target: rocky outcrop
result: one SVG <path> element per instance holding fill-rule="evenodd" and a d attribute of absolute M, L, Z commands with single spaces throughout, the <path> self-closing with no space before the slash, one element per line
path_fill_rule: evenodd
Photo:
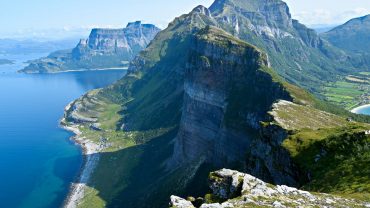
<path fill-rule="evenodd" d="M 120 29 L 93 29 L 88 39 L 81 39 L 77 46 L 71 50 L 60 51 L 52 53 L 48 57 L 39 59 L 32 62 L 20 72 L 31 73 L 46 73 L 73 70 L 83 70 L 109 68 L 120 68 L 127 67 L 130 61 L 142 50 L 147 46 L 160 30 L 152 24 L 143 24 L 139 21 L 136 22 L 129 23 L 126 28 Z"/>
<path fill-rule="evenodd" d="M 327 194 L 312 193 L 283 185 L 274 186 L 263 181 L 248 174 L 243 173 L 227 169 L 224 169 L 211 173 L 209 178 L 210 188 L 212 190 L 212 194 L 218 198 L 221 202 L 217 203 L 205 203 L 200 206 L 200 208 L 231 208 L 254 207 L 276 207 L 280 208 L 291 207 L 336 207 L 340 208 L 355 207 L 370 207 L 370 204 L 365 202 L 349 199 Z M 178 208 L 182 207 L 187 208 L 191 208 L 196 206 L 191 206 L 191 202 L 175 196 L 171 196 L 170 206 L 173 208 Z"/>

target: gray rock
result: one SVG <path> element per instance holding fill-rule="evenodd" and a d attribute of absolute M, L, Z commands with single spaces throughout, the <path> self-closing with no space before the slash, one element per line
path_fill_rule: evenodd
<path fill-rule="evenodd" d="M 370 207 L 368 203 L 352 199 L 347 199 L 327 194 L 311 193 L 283 185 L 276 186 L 263 182 L 263 181 L 248 174 L 226 169 L 223 169 L 210 174 L 211 188 L 216 195 L 226 200 L 224 203 L 202 204 L 200 208 L 221 208 L 244 207 L 273 207 L 278 208 L 293 207 L 334 207 L 338 208 L 359 207 Z M 233 179 L 236 175 L 240 180 L 240 175 L 242 180 L 236 184 L 243 183 L 242 191 L 239 195 L 229 196 L 230 191 L 235 184 L 233 186 Z M 184 199 L 180 199 L 175 197 L 171 197 L 171 201 L 176 200 L 182 202 L 179 204 L 188 204 L 191 202 L 185 203 Z M 228 199 L 224 197 L 228 195 Z"/>
<path fill-rule="evenodd" d="M 119 68 L 128 67 L 130 61 L 142 50 L 147 46 L 160 30 L 160 29 L 150 24 L 143 24 L 139 21 L 135 22 L 129 23 L 126 28 L 120 29 L 105 29 L 97 28 L 92 30 L 88 39 L 81 39 L 75 48 L 71 50 L 57 51 L 52 53 L 47 57 L 33 61 L 26 67 L 19 72 L 32 73 L 47 73 L 71 70 L 84 70 L 108 68 Z"/>
<path fill-rule="evenodd" d="M 170 207 L 177 208 L 195 208 L 192 204 L 191 202 L 179 197 L 171 195 L 173 196 L 169 197 L 171 198 L 170 205 Z"/>

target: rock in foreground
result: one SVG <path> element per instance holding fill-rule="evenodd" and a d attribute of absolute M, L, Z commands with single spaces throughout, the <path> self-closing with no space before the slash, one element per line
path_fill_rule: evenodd
<path fill-rule="evenodd" d="M 215 208 L 260 207 L 341 207 L 370 207 L 369 203 L 358 201 L 351 199 L 347 199 L 327 194 L 316 193 L 312 193 L 283 185 L 279 185 L 275 186 L 264 182 L 250 175 L 227 169 L 223 169 L 218 171 L 211 173 L 209 179 L 213 197 L 217 199 L 218 203 L 212 203 L 208 202 L 201 205 L 200 208 Z M 191 202 L 176 196 L 171 196 L 170 208 L 194 208 L 195 206 L 191 204 Z"/>

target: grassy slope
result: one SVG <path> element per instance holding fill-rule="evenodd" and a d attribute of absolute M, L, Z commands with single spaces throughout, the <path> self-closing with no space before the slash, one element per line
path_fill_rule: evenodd
<path fill-rule="evenodd" d="M 110 87 L 91 94 L 91 99 L 96 99 L 103 103 L 90 102 L 86 96 L 84 106 L 88 107 L 79 113 L 88 117 L 97 117 L 103 131 L 94 131 L 90 129 L 88 124 L 82 127 L 84 137 L 98 141 L 103 137 L 108 139 L 109 145 L 101 155 L 101 159 L 91 181 L 88 185 L 87 195 L 80 207 L 98 207 L 107 206 L 113 207 L 125 204 L 129 207 L 151 207 L 155 205 L 160 207 L 166 204 L 169 195 L 185 189 L 188 182 L 200 165 L 196 163 L 187 169 L 177 170 L 168 170 L 161 164 L 172 155 L 173 146 L 172 142 L 175 137 L 180 117 L 183 94 L 181 87 L 183 82 L 181 77 L 176 70 L 182 70 L 187 60 L 188 35 L 193 28 L 187 23 L 198 16 L 194 15 L 190 17 L 179 17 L 183 21 L 187 21 L 183 26 L 175 23 L 164 32 L 158 35 L 146 51 L 142 52 L 141 57 L 146 60 L 146 65 L 141 67 L 140 71 L 129 73 L 126 77 Z M 121 124 L 125 124 L 124 131 L 120 130 Z M 144 203 L 149 199 L 153 204 L 151 205 Z"/>
<path fill-rule="evenodd" d="M 91 131 L 88 126 L 82 126 L 85 136 L 98 142 L 102 137 L 107 138 L 111 145 L 101 156 L 101 160 L 89 186 L 86 199 L 80 207 L 118 206 L 124 204 L 133 207 L 151 206 L 143 204 L 143 200 L 150 200 L 155 203 L 164 204 L 169 194 L 181 193 L 181 190 L 186 190 L 186 184 L 193 175 L 195 170 L 199 169 L 199 164 L 195 164 L 188 170 L 178 170 L 168 171 L 163 166 L 163 161 L 171 155 L 173 141 L 181 113 L 182 94 L 181 87 L 182 80 L 181 69 L 187 60 L 186 49 L 189 43 L 188 35 L 197 26 L 189 27 L 190 23 L 195 22 L 202 25 L 208 20 L 195 15 L 191 17 L 183 16 L 178 19 L 167 29 L 158 35 L 145 52 L 141 53 L 141 58 L 145 60 L 144 65 L 140 65 L 140 71 L 133 72 L 114 85 L 101 91 L 95 95 L 104 103 L 100 105 L 94 104 L 88 115 L 97 117 L 103 128 L 103 132 Z M 268 68 L 264 68 L 263 71 L 268 72 L 276 82 L 280 82 L 291 94 L 296 104 L 302 104 L 346 116 L 351 116 L 347 112 L 329 105 L 314 98 L 309 93 L 283 81 Z M 125 132 L 118 130 L 122 124 L 127 124 Z M 290 149 L 299 149 L 300 142 L 298 142 Z M 311 135 L 303 140 L 310 141 Z M 132 201 L 136 198 L 142 201 Z M 144 191 L 143 187 L 147 187 Z"/>
<path fill-rule="evenodd" d="M 370 167 L 365 164 L 370 164 L 370 137 L 363 132 L 370 129 L 370 125 L 361 123 L 349 122 L 337 116 L 328 114 L 308 107 L 304 107 L 292 104 L 286 104 L 277 106 L 272 113 L 275 117 L 277 123 L 289 131 L 289 137 L 284 141 L 283 145 L 290 153 L 296 163 L 308 174 L 310 181 L 301 181 L 305 184 L 302 188 L 312 191 L 333 193 L 355 198 L 366 199 L 370 199 Z M 294 125 L 299 122 L 302 125 Z M 305 113 L 302 116 L 303 109 Z"/>

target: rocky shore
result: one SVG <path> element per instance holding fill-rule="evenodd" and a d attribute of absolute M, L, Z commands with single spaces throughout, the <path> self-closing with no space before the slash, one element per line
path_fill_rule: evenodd
<path fill-rule="evenodd" d="M 84 196 L 84 191 L 87 184 L 93 171 L 97 164 L 99 160 L 99 153 L 101 149 L 100 145 L 93 142 L 84 137 L 81 136 L 82 132 L 79 129 L 78 124 L 74 123 L 70 123 L 66 122 L 65 118 L 63 118 L 60 123 L 62 127 L 66 130 L 74 133 L 75 135 L 71 138 L 76 144 L 80 145 L 83 150 L 84 163 L 77 180 L 73 183 L 71 185 L 70 191 L 66 200 L 65 199 L 64 208 L 73 208 L 77 207 L 79 203 Z M 72 106 L 72 102 L 66 106 L 65 111 L 66 113 Z"/>

